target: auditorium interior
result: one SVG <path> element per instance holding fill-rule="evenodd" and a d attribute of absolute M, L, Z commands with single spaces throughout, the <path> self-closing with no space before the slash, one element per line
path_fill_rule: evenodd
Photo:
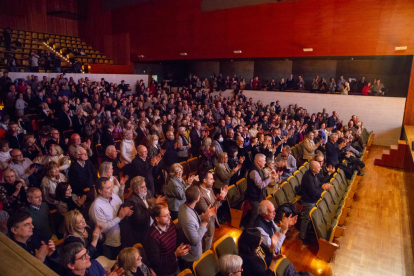
<path fill-rule="evenodd" d="M 414 275 L 414 187 L 410 187 L 414 181 L 414 0 L 379 1 L 371 0 L 117 0 L 15 0 L 0 2 L 0 275 L 215 276 L 365 275 Z"/>

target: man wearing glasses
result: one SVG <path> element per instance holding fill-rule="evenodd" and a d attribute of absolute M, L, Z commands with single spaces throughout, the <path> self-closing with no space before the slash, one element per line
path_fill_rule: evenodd
<path fill-rule="evenodd" d="M 119 276 L 123 274 L 123 270 L 122 268 L 111 271 L 105 271 L 101 264 L 95 260 L 91 260 L 88 250 L 84 247 L 82 243 L 77 242 L 75 243 L 71 243 L 63 247 L 60 257 L 61 259 L 61 264 L 66 268 L 70 269 L 70 272 L 65 275 L 70 276 L 77 276 L 92 275 L 101 276 L 105 275 L 114 276 Z"/>
<path fill-rule="evenodd" d="M 61 140 L 59 131 L 56 129 L 52 129 L 50 132 L 50 138 L 45 144 L 45 151 L 48 152 L 51 144 L 56 144 L 60 146 L 65 154 L 68 150 L 68 146 L 69 148 L 68 142 L 69 144 L 69 140 L 68 138 L 64 139 L 62 139 Z"/>
<path fill-rule="evenodd" d="M 182 244 L 177 247 L 177 230 L 175 225 L 171 219 L 170 212 L 165 204 L 157 204 L 152 208 L 150 212 L 154 222 L 148 231 L 148 233 L 145 239 L 144 248 L 151 266 L 156 274 L 157 275 L 176 275 L 178 271 L 178 263 L 177 259 L 182 256 L 187 255 L 191 246 Z"/>
<path fill-rule="evenodd" d="M 11 160 L 9 166 L 9 168 L 14 169 L 25 182 L 25 183 L 29 184 L 29 176 L 38 171 L 36 165 L 31 168 L 32 162 L 29 158 L 24 158 L 22 152 L 18 149 L 14 149 L 10 152 Z"/>

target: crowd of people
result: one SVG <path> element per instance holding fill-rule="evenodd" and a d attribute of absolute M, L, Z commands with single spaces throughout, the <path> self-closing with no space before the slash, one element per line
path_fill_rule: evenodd
<path fill-rule="evenodd" d="M 241 76 L 234 75 L 233 77 L 213 74 L 209 78 L 205 78 L 203 82 L 199 77 L 193 76 L 190 80 L 186 80 L 185 85 L 191 85 L 199 89 L 202 88 L 213 90 L 221 90 L 232 89 L 236 91 L 236 93 L 240 90 L 252 90 L 275 91 L 299 91 L 308 90 L 312 93 L 328 93 L 332 94 L 339 93 L 343 95 L 348 95 L 349 92 L 366 96 L 384 96 L 386 91 L 385 88 L 380 79 L 375 79 L 372 81 L 367 81 L 365 77 L 363 77 L 359 80 L 352 78 L 345 80 L 343 76 L 336 80 L 332 76 L 328 82 L 326 78 L 317 76 L 313 79 L 311 84 L 306 84 L 303 78 L 299 75 L 297 79 L 294 78 L 293 74 L 286 78 L 281 78 L 279 82 L 273 78 L 269 81 L 265 81 L 256 76 L 247 81 Z"/>
<path fill-rule="evenodd" d="M 190 268 L 212 244 L 215 228 L 229 220 L 226 198 L 228 187 L 243 178 L 247 179 L 246 199 L 252 208 L 238 242 L 239 255 L 226 255 L 220 258 L 220 275 L 272 275 L 287 231 L 297 222 L 297 216 L 282 216 L 275 220 L 275 207 L 265 199 L 303 163 L 309 160 L 311 169 L 303 176 L 302 193 L 304 210 L 301 214 L 300 237 L 306 244 L 310 218 L 308 211 L 314 206 L 322 191 L 332 188 L 329 179 L 343 159 L 361 155 L 362 143 L 360 136 L 363 126 L 357 115 L 343 122 L 334 110 L 330 116 L 325 109 L 310 115 L 305 108 L 294 105 L 281 106 L 278 100 L 269 104 L 248 100 L 241 91 L 234 97 L 224 98 L 221 93 L 213 93 L 193 87 L 180 87 L 177 92 L 170 91 L 168 87 L 152 81 L 148 88 L 142 80 L 133 93 L 130 86 L 123 81 L 119 84 L 80 78 L 77 82 L 62 75 L 50 80 L 45 77 L 40 81 L 34 76 L 28 81 L 21 79 L 11 80 L 5 72 L 0 80 L 1 95 L 5 105 L 1 117 L 0 128 L 6 132 L 0 143 L 0 165 L 2 172 L 2 182 L 0 186 L 1 230 L 20 246 L 58 273 L 72 275 L 177 275 L 180 270 Z M 195 175 L 185 175 L 181 162 L 197 156 L 200 164 Z M 101 256 L 118 262 L 108 273 L 97 260 Z M 303 141 L 303 158 L 295 159 L 291 153 L 291 147 Z M 132 246 L 140 242 L 146 254 L 146 261 L 139 250 Z M 55 242 L 64 238 L 62 250 L 56 251 Z M 51 217 L 50 210 L 55 210 L 59 216 Z"/>

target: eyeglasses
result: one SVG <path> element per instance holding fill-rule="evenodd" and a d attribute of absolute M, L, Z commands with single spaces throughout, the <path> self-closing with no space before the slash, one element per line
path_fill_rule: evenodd
<path fill-rule="evenodd" d="M 79 258 L 75 259 L 75 261 L 78 260 L 82 259 L 84 262 L 86 260 L 88 255 L 89 251 L 90 250 L 86 249 L 86 253 L 84 254 Z"/>
<path fill-rule="evenodd" d="M 14 158 L 19 157 L 23 155 L 21 154 L 12 156 L 10 157 Z"/>

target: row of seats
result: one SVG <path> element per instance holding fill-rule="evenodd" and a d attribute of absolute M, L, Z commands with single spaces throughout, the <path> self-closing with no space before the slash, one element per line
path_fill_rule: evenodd
<path fill-rule="evenodd" d="M 351 179 L 347 179 L 345 173 L 342 169 L 338 169 L 329 182 L 334 186 L 332 189 L 322 192 L 321 197 L 314 208 L 310 212 L 310 216 L 319 246 L 317 257 L 327 262 L 329 262 L 338 248 L 339 250 L 339 244 L 337 240 L 344 232 L 344 224 L 350 210 L 351 205 L 361 177 L 357 175 L 357 171 L 354 171 Z M 360 160 L 365 160 L 368 154 L 368 149 L 372 144 L 374 137 L 374 133 L 368 133 L 365 128 L 361 135 L 361 137 L 365 146 Z M 342 161 L 346 164 L 346 160 Z"/>

